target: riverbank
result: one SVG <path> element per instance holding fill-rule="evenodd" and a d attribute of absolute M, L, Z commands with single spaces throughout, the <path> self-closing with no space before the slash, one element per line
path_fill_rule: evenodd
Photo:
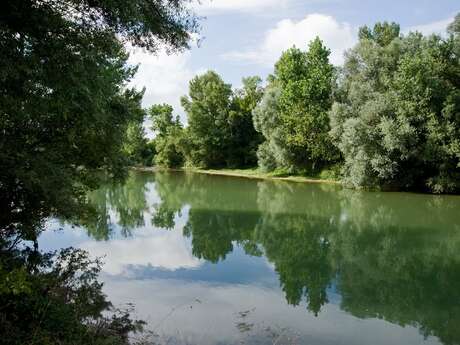
<path fill-rule="evenodd" d="M 324 183 L 341 185 L 340 181 L 330 178 L 319 178 L 296 175 L 288 175 L 284 173 L 279 173 L 275 172 L 265 173 L 256 168 L 240 169 L 199 169 L 191 168 L 169 169 L 154 167 L 135 167 L 134 169 L 142 171 L 177 171 L 197 173 L 202 174 L 224 176 L 253 179 L 264 180 L 276 180 L 303 183 Z"/>

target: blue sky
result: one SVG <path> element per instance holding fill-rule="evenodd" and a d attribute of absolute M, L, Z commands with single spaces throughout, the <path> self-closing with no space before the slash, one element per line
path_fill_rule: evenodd
<path fill-rule="evenodd" d="M 146 87 L 144 106 L 165 102 L 172 105 L 184 121 L 186 116 L 180 106 L 180 97 L 187 93 L 189 80 L 194 76 L 210 69 L 217 71 L 225 81 L 239 88 L 243 76 L 258 75 L 264 78 L 273 71 L 273 64 L 285 49 L 293 45 L 303 48 L 318 34 L 332 51 L 331 57 L 332 63 L 340 65 L 343 61 L 343 52 L 355 43 L 358 28 L 363 25 L 372 25 L 378 21 L 394 21 L 400 24 L 403 32 L 417 30 L 427 34 L 435 32 L 444 32 L 446 26 L 460 10 L 460 0 L 379 0 L 202 0 L 202 5 L 195 5 L 197 13 L 205 17 L 201 22 L 202 27 L 199 48 L 195 43 L 192 49 L 183 53 L 169 56 L 161 50 L 156 56 L 138 50 L 132 52 L 131 62 L 140 64 L 139 71 L 133 83 L 136 87 Z"/>

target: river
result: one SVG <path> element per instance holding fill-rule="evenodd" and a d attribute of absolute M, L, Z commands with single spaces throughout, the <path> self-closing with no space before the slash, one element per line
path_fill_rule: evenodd
<path fill-rule="evenodd" d="M 147 321 L 147 326 L 159 344 L 367 344 L 460 344 L 460 197 L 401 193 L 358 192 L 332 185 L 280 182 L 176 172 L 133 172 L 123 185 L 106 185 L 88 196 L 97 212 L 76 227 L 51 219 L 39 240 L 42 250 L 53 250 L 71 246 L 85 249 L 105 262 L 100 278 L 104 283 L 104 291 L 115 305 L 134 303 L 137 317 Z"/>

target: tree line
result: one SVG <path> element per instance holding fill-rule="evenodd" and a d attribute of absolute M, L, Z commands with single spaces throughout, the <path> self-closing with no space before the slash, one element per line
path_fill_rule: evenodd
<path fill-rule="evenodd" d="M 146 111 L 153 122 L 152 130 L 156 133 L 156 138 L 148 144 L 151 149 L 142 161 L 163 167 L 238 168 L 258 166 L 261 170 L 339 178 L 347 186 L 357 188 L 373 188 L 429 191 L 435 193 L 454 193 L 460 190 L 460 14 L 443 35 L 424 36 L 417 31 L 402 35 L 399 24 L 386 22 L 360 28 L 358 44 L 346 52 L 344 66 L 334 67 L 329 60 L 330 51 L 318 37 L 310 43 L 306 52 L 295 47 L 284 52 L 274 66 L 274 72 L 268 78 L 264 86 L 260 77 L 244 78 L 240 89 L 233 90 L 215 71 L 209 71 L 192 79 L 189 84 L 189 94 L 180 100 L 187 115 L 187 127 L 182 125 L 169 105 L 155 105 Z"/>

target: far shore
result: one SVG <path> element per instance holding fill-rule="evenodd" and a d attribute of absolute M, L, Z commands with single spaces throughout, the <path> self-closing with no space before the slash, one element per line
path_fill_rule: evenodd
<path fill-rule="evenodd" d="M 133 167 L 133 169 L 140 171 L 166 171 L 187 172 L 211 175 L 235 177 L 263 180 L 274 180 L 301 183 L 323 183 L 341 185 L 341 181 L 330 179 L 325 179 L 295 175 L 281 176 L 271 173 L 264 173 L 257 169 L 207 169 L 185 168 L 178 168 L 174 169 L 170 168 L 150 167 Z"/>

